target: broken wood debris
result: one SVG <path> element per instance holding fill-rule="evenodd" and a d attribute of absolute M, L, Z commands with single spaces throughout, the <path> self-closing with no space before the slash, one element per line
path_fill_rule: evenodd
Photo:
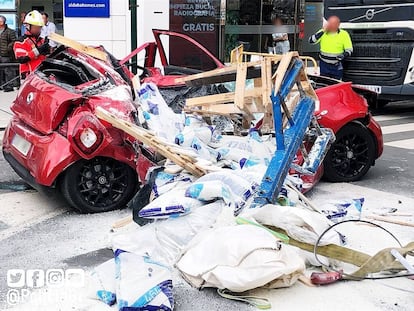
<path fill-rule="evenodd" d="M 225 68 L 222 68 L 177 79 L 176 82 L 185 83 L 190 86 L 234 81 L 235 85 L 235 92 L 224 93 L 192 98 L 187 99 L 184 109 L 185 112 L 208 116 L 215 115 L 226 115 L 230 117 L 237 114 L 242 116 L 244 120 L 243 124 L 249 125 L 254 113 L 264 113 L 263 129 L 273 130 L 272 118 L 273 110 L 271 96 L 279 93 L 284 78 L 294 59 L 299 57 L 298 52 L 291 52 L 285 55 L 260 54 L 262 60 L 251 62 L 239 62 Z M 302 92 L 317 101 L 317 97 L 303 69 L 297 80 L 297 85 L 289 95 L 286 104 L 290 111 L 294 110 Z M 259 71 L 261 75 L 255 74 L 253 81 L 254 87 L 246 90 L 246 82 L 252 70 Z M 287 120 L 284 120 L 284 125 L 287 126 Z"/>
<path fill-rule="evenodd" d="M 195 176 L 199 177 L 205 175 L 208 171 L 208 166 L 198 163 L 198 159 L 192 156 L 188 150 L 177 145 L 168 143 L 164 141 L 149 131 L 142 128 L 130 122 L 120 119 L 106 110 L 100 107 L 98 107 L 95 112 L 98 118 L 110 123 L 116 128 L 121 130 L 135 138 L 144 144 L 155 149 L 160 154 L 186 170 Z M 213 170 L 218 168 L 212 168 Z"/>

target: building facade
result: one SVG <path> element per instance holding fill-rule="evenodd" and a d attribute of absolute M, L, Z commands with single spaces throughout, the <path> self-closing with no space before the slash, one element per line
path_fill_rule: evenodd
<path fill-rule="evenodd" d="M 102 45 L 116 56 L 120 58 L 128 54 L 134 45 L 134 36 L 138 45 L 153 40 L 151 29 L 165 29 L 187 33 L 202 43 L 214 54 L 222 60 L 226 60 L 231 49 L 241 43 L 248 49 L 252 51 L 267 51 L 267 47 L 271 44 L 271 34 L 275 31 L 271 21 L 276 17 L 280 17 L 285 25 L 279 30 L 288 33 L 292 49 L 301 50 L 303 33 L 301 34 L 305 13 L 306 0 L 33 0 L 29 1 L 19 0 L 3 0 L 0 4 L 0 14 L 7 13 L 10 18 L 9 23 L 18 29 L 20 13 L 34 9 L 47 12 L 51 19 L 57 26 L 58 32 L 72 39 L 91 45 Z M 136 28 L 130 26 L 134 24 L 133 8 L 136 8 Z M 168 51 L 171 55 L 178 52 L 172 48 Z M 306 1 L 312 4 L 322 1 Z"/>

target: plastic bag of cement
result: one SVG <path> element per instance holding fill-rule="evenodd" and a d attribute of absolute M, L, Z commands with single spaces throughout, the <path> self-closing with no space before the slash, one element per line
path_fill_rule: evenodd
<path fill-rule="evenodd" d="M 175 137 L 183 128 L 185 119 L 183 115 L 174 113 L 168 106 L 161 95 L 156 85 L 151 83 L 144 83 L 138 92 L 141 105 L 143 116 L 147 124 L 149 129 L 156 133 L 160 137 L 171 143 L 174 142 Z"/>
<path fill-rule="evenodd" d="M 335 223 L 337 223 L 346 220 L 357 220 L 361 219 L 362 210 L 365 199 L 363 198 L 359 198 L 357 199 L 347 200 L 343 200 L 331 203 L 324 204 L 320 208 L 323 214 L 325 214 L 328 219 Z"/>
<path fill-rule="evenodd" d="M 223 199 L 229 199 L 231 207 L 234 207 L 236 216 L 244 207 L 246 200 L 248 200 L 253 194 L 252 184 L 240 177 L 240 175 L 236 174 L 231 170 L 222 170 L 222 171 L 210 173 L 199 178 L 196 183 L 196 186 L 190 189 L 187 189 L 187 195 L 191 195 L 191 197 L 196 197 L 205 196 L 205 198 L 217 196 L 225 194 L 224 195 Z M 220 184 L 222 188 L 214 186 L 214 183 Z"/>
<path fill-rule="evenodd" d="M 324 215 L 302 208 L 288 206 L 272 205 L 268 204 L 260 208 L 246 210 L 243 214 L 243 218 L 249 218 L 263 225 L 267 225 L 282 229 L 291 237 L 296 240 L 313 245 L 324 231 L 333 224 Z M 339 235 L 331 229 L 323 238 L 320 242 L 321 246 L 336 242 L 340 244 Z"/>
<path fill-rule="evenodd" d="M 197 207 L 203 205 L 201 201 L 191 198 L 185 196 L 185 189 L 178 189 L 175 191 L 171 191 L 157 198 L 149 204 L 142 209 L 139 213 L 139 217 L 143 218 L 152 219 L 164 219 L 166 218 L 183 216 L 191 212 L 191 208 Z"/>
<path fill-rule="evenodd" d="M 116 302 L 116 293 L 115 270 L 115 260 L 111 259 L 93 269 L 91 273 L 91 284 L 93 295 L 91 295 L 93 298 L 98 299 L 110 306 L 114 305 Z"/>
<path fill-rule="evenodd" d="M 205 160 L 210 161 L 216 161 L 217 159 L 217 152 L 211 148 L 209 147 L 199 139 L 195 137 L 192 142 L 190 147 L 194 149 L 197 153 L 199 157 Z"/>
<path fill-rule="evenodd" d="M 154 196 L 156 198 L 172 190 L 172 189 L 181 187 L 187 184 L 192 182 L 194 178 L 192 175 L 183 173 L 177 174 L 172 174 L 165 172 L 158 172 L 157 176 L 152 187 L 152 193 Z"/>
<path fill-rule="evenodd" d="M 120 311 L 137 310 L 159 310 L 172 311 L 174 305 L 172 277 L 170 268 L 161 262 L 155 260 L 148 255 L 140 255 L 128 252 L 118 249 L 115 253 L 117 292 L 117 297 L 118 307 Z"/>
<path fill-rule="evenodd" d="M 240 149 L 223 147 L 217 150 L 218 154 L 218 160 L 227 160 L 234 161 L 235 165 L 231 166 L 235 170 L 254 167 L 259 166 L 268 166 L 270 162 L 270 157 L 262 157 L 257 155 Z"/>
<path fill-rule="evenodd" d="M 175 139 L 175 143 L 182 146 L 187 147 L 191 146 L 193 142 L 194 139 L 197 138 L 202 142 L 205 144 L 209 144 L 212 138 L 213 133 L 215 129 L 211 126 L 202 126 L 197 128 L 193 127 L 185 127 L 182 132 L 177 135 Z"/>
<path fill-rule="evenodd" d="M 224 211 L 225 205 L 223 201 L 220 200 L 213 203 L 193 208 L 192 212 L 184 217 L 175 218 L 171 218 L 154 222 L 141 227 L 137 227 L 135 231 L 114 236 L 112 242 L 114 251 L 119 248 L 141 255 L 146 254 L 150 254 L 152 258 L 166 262 L 170 266 L 174 265 L 181 252 L 196 235 L 212 226 Z"/>
<path fill-rule="evenodd" d="M 190 186 L 186 189 L 185 196 L 192 198 L 205 202 L 213 201 L 218 199 L 222 199 L 227 205 L 234 208 L 234 212 L 237 216 L 246 203 L 244 199 L 238 196 L 233 193 L 229 186 L 219 181 L 214 180 L 214 181 L 195 182 Z"/>

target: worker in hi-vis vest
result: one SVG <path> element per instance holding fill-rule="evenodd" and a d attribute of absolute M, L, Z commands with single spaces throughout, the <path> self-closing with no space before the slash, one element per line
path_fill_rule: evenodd
<path fill-rule="evenodd" d="M 324 28 L 313 35 L 309 38 L 309 42 L 312 44 L 320 43 L 320 52 L 319 56 L 320 60 L 320 75 L 330 77 L 335 79 L 342 80 L 343 72 L 343 60 L 351 55 L 353 51 L 353 45 L 349 34 L 346 30 L 340 29 L 340 19 L 336 16 L 332 16 L 328 20 Z"/>

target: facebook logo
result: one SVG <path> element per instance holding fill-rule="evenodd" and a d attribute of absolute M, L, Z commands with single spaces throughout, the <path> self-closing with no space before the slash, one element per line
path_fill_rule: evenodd
<path fill-rule="evenodd" d="M 43 270 L 37 269 L 33 269 L 35 270 L 27 270 L 26 275 L 26 285 L 31 288 L 40 288 L 44 286 L 45 284 L 45 274 Z"/>

